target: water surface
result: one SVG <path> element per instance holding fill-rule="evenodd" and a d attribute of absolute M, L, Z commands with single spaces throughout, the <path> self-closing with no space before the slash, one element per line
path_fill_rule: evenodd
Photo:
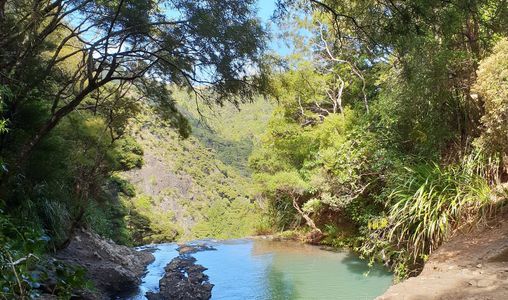
<path fill-rule="evenodd" d="M 206 241 L 218 251 L 205 251 L 192 255 L 197 259 L 197 263 L 209 268 L 205 273 L 209 276 L 210 282 L 215 285 L 212 291 L 212 299 L 318 299 L 322 300 L 331 299 L 373 299 L 381 294 L 391 285 L 392 275 L 379 265 L 370 269 L 366 262 L 359 259 L 349 251 L 339 252 L 334 252 L 322 250 L 318 247 L 291 242 L 282 242 L 244 239 L 225 241 Z M 179 254 L 176 251 L 177 246 L 173 244 L 157 245 L 157 249 L 154 253 L 156 260 L 148 267 L 148 271 L 137 294 L 129 299 L 145 299 L 144 294 L 148 291 L 156 291 L 158 287 L 158 280 L 163 276 L 165 265 Z"/>

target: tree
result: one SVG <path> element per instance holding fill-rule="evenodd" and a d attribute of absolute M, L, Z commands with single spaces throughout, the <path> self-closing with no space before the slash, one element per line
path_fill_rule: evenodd
<path fill-rule="evenodd" d="M 506 142 L 508 135 L 508 39 L 502 39 L 496 45 L 492 54 L 480 62 L 478 73 L 478 79 L 474 87 L 475 91 L 479 93 L 485 104 L 485 113 L 481 119 L 483 130 L 482 134 L 478 141 L 483 148 L 491 153 L 500 153 L 503 155 L 508 155 L 508 146 Z"/>
<path fill-rule="evenodd" d="M 422 1 L 418 0 L 404 1 L 369 1 L 302 0 L 297 2 L 280 1 L 280 7 L 287 10 L 296 7 L 328 16 L 325 37 L 331 37 L 334 43 L 329 43 L 332 56 L 353 63 L 361 62 L 372 68 L 388 64 L 394 68 L 402 87 L 408 92 L 389 96 L 399 98 L 401 105 L 416 108 L 409 115 L 421 120 L 419 125 L 409 119 L 406 125 L 414 127 L 421 126 L 420 132 L 430 138 L 444 138 L 440 148 L 456 142 L 463 147 L 472 139 L 468 137 L 478 135 L 481 116 L 484 108 L 482 99 L 473 99 L 471 88 L 476 79 L 476 71 L 479 60 L 488 54 L 495 40 L 496 34 L 507 34 L 508 5 L 505 0 L 459 1 Z M 457 133 L 447 137 L 433 136 L 433 132 L 440 128 L 446 128 L 447 131 Z M 433 126 L 430 118 L 441 121 Z M 441 112 L 445 113 L 440 119 L 436 116 Z M 410 135 L 402 138 L 409 141 Z M 319 22 L 325 18 L 319 17 Z"/>
<path fill-rule="evenodd" d="M 202 95 L 195 87 L 206 86 L 218 103 L 237 93 L 251 95 L 253 80 L 244 65 L 257 65 L 263 46 L 264 33 L 252 10 L 253 0 L 200 1 L 130 0 L 104 1 L 100 0 L 52 0 L 38 1 L 32 0 L 12 1 L 8 0 L 0 2 L 0 82 L 14 90 L 3 116 L 15 125 L 18 112 L 29 102 L 37 101 L 36 94 L 51 101 L 50 113 L 21 148 L 18 160 L 22 163 L 38 143 L 67 115 L 78 108 L 88 96 L 110 83 L 115 83 L 120 91 L 124 84 L 142 86 L 150 79 L 187 86 Z M 68 63 L 76 64 L 71 75 L 59 71 Z M 48 59 L 43 55 L 48 50 L 51 54 Z M 58 88 L 46 88 L 54 85 Z"/>

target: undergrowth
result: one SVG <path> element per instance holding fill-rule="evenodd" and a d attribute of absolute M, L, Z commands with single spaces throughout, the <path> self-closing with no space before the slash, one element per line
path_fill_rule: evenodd
<path fill-rule="evenodd" d="M 461 162 L 444 166 L 436 164 L 421 164 L 411 168 L 407 167 L 400 173 L 396 175 L 391 187 L 387 204 L 388 210 L 386 215 L 375 219 L 370 222 L 366 237 L 362 242 L 362 246 L 357 248 L 361 253 L 368 257 L 374 257 L 387 263 L 392 266 L 398 278 L 403 278 L 418 273 L 430 254 L 449 238 L 461 227 L 480 224 L 493 215 L 497 208 L 506 204 L 506 194 L 494 196 L 494 185 L 499 182 L 499 161 L 488 159 L 480 153 L 473 153 L 465 157 Z"/>

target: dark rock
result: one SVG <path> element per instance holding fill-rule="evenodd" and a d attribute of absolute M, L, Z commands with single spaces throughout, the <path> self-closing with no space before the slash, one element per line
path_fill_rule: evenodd
<path fill-rule="evenodd" d="M 159 285 L 160 289 L 159 293 L 147 293 L 146 296 L 149 300 L 164 300 L 168 299 L 183 300 L 206 300 L 211 298 L 212 284 L 208 282 L 208 276 L 203 273 L 207 269 L 200 265 L 195 264 L 196 260 L 195 258 L 184 255 L 174 259 L 166 266 L 164 277 L 160 280 Z"/>
<path fill-rule="evenodd" d="M 217 250 L 211 246 L 204 244 L 187 244 L 179 246 L 178 250 L 180 255 L 169 263 L 165 268 L 165 275 L 159 282 L 159 293 L 154 293 L 150 292 L 145 295 L 150 300 L 164 300 L 168 299 L 183 300 L 206 300 L 211 298 L 211 293 L 213 286 L 208 280 L 208 276 L 203 272 L 207 269 L 201 265 L 195 264 L 196 259 L 189 255 L 197 252 L 204 251 Z"/>
<path fill-rule="evenodd" d="M 56 258 L 67 263 L 84 267 L 87 271 L 86 277 L 93 282 L 95 286 L 102 296 L 96 297 L 106 299 L 118 293 L 137 288 L 141 282 L 141 278 L 145 271 L 146 266 L 154 260 L 153 254 L 147 252 L 139 251 L 124 246 L 118 245 L 102 238 L 97 234 L 84 230 L 80 230 L 73 238 L 67 248 L 60 251 L 55 255 Z"/>
<path fill-rule="evenodd" d="M 186 254 L 188 255 L 203 251 L 207 251 L 216 250 L 215 248 L 209 245 L 202 243 L 200 244 L 185 244 L 179 245 L 179 249 L 178 247 L 177 250 L 181 256 Z"/>

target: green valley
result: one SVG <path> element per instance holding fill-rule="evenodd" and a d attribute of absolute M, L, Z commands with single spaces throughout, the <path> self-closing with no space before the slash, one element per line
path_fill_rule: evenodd
<path fill-rule="evenodd" d="M 271 113 L 272 105 L 261 97 L 254 102 L 243 104 L 237 108 L 230 104 L 213 110 L 204 103 L 200 104 L 201 112 L 188 99 L 193 95 L 183 92 L 174 92 L 183 115 L 188 119 L 191 132 L 189 138 L 183 138 L 163 120 L 157 117 L 154 112 L 138 116 L 131 129 L 137 142 L 143 150 L 143 167 L 118 174 L 133 185 L 137 196 L 124 200 L 124 204 L 131 211 L 127 217 L 134 239 L 138 243 L 159 242 L 186 239 L 207 238 L 236 238 L 254 234 L 261 214 L 261 207 L 253 197 L 250 173 L 248 169 L 247 162 L 258 137 L 267 125 L 267 120 Z"/>
<path fill-rule="evenodd" d="M 508 299 L 508 98 L 508 0 L 127 0 L 0 0 L 0 300 L 21 299 L 281 299 L 338 298 L 342 290 L 348 298 L 387 299 Z"/>

